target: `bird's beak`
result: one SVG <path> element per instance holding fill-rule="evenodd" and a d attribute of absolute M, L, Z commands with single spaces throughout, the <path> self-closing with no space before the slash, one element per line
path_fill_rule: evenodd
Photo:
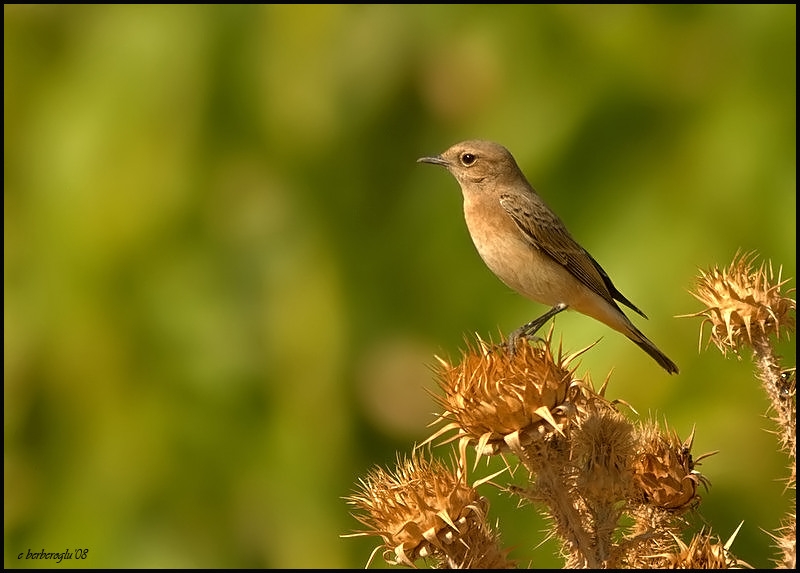
<path fill-rule="evenodd" d="M 417 160 L 417 162 L 422 163 L 428 163 L 438 165 L 447 166 L 448 162 L 440 156 L 435 156 L 431 157 L 422 157 Z"/>

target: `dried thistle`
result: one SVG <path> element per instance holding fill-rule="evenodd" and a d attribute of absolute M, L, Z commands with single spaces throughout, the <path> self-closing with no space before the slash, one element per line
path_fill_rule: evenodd
<path fill-rule="evenodd" d="M 696 487 L 701 484 L 707 489 L 710 481 L 695 469 L 702 459 L 717 452 L 704 454 L 694 461 L 691 452 L 694 436 L 694 429 L 686 441 L 682 442 L 675 431 L 661 432 L 656 423 L 648 423 L 639 427 L 638 436 L 639 450 L 633 465 L 633 479 L 641 493 L 644 502 L 654 507 L 679 513 L 697 506 L 701 500 Z"/>
<path fill-rule="evenodd" d="M 720 269 L 716 266 L 708 272 L 701 270 L 697 282 L 696 292 L 690 293 L 707 307 L 699 312 L 679 317 L 690 317 L 703 316 L 704 320 L 700 330 L 700 343 L 702 347 L 703 326 L 708 322 L 711 326 L 710 340 L 725 354 L 730 350 L 737 354 L 743 344 L 753 346 L 755 337 L 765 337 L 770 333 L 780 336 L 782 327 L 787 334 L 794 331 L 795 320 L 791 313 L 796 310 L 796 301 L 781 294 L 781 289 L 789 280 L 781 280 L 782 267 L 775 278 L 771 262 L 767 265 L 764 261 L 756 271 L 752 268 L 757 255 L 753 252 L 744 254 L 737 253 L 728 268 Z"/>
<path fill-rule="evenodd" d="M 674 536 L 675 547 L 674 551 L 652 556 L 650 567 L 656 568 L 679 569 L 718 569 L 751 568 L 748 563 L 738 560 L 729 550 L 739 529 L 735 532 L 725 544 L 721 543 L 708 532 L 702 531 L 693 536 L 688 544 L 684 543 L 679 537 Z"/>
<path fill-rule="evenodd" d="M 782 367 L 769 335 L 774 334 L 777 339 L 784 333 L 788 336 L 795 330 L 796 301 L 780 292 L 788 280 L 782 280 L 780 268 L 776 278 L 771 264 L 762 263 L 757 270 L 753 269 L 754 253 L 741 256 L 737 253 L 729 268 L 721 270 L 715 268 L 709 272 L 701 272 L 695 297 L 706 305 L 706 309 L 690 316 L 704 316 L 703 325 L 708 321 L 711 325 L 711 339 L 725 355 L 728 349 L 738 355 L 742 345 L 752 347 L 757 376 L 770 401 L 771 416 L 777 425 L 778 444 L 790 457 L 787 486 L 794 489 L 796 482 L 796 369 Z M 785 536 L 785 532 L 796 528 L 796 517 L 792 512 L 784 521 L 784 526 L 773 535 L 782 553 L 781 563 L 795 563 L 796 535 Z M 700 337 L 702 342 L 703 328 L 701 324 Z"/>
<path fill-rule="evenodd" d="M 634 431 L 635 452 L 631 458 L 631 468 L 633 489 L 629 497 L 627 512 L 634 522 L 624 540 L 620 544 L 621 563 L 627 568 L 649 568 L 653 566 L 649 556 L 670 552 L 674 547 L 674 537 L 682 531 L 687 524 L 683 516 L 699 504 L 700 498 L 697 494 L 697 487 L 700 483 L 706 488 L 711 484 L 695 468 L 702 459 L 714 454 L 704 454 L 694 461 L 691 452 L 694 436 L 694 429 L 686 441 L 681 441 L 676 432 L 661 428 L 653 421 L 636 424 Z"/>
<path fill-rule="evenodd" d="M 563 434 L 568 423 L 587 402 L 582 382 L 573 378 L 574 368 L 570 368 L 570 362 L 585 350 L 565 357 L 559 348 L 558 357 L 554 357 L 550 348 L 552 328 L 546 339 L 532 343 L 524 339 L 518 340 L 515 352 L 508 352 L 505 344 L 492 346 L 478 338 L 476 345 L 469 344 L 459 363 L 453 364 L 439 357 L 435 372 L 443 395 L 434 397 L 444 411 L 434 423 L 447 423 L 427 440 L 433 440 L 453 430 L 457 433 L 447 441 L 460 440 L 463 448 L 466 443 L 475 443 L 479 455 L 492 455 L 508 449 L 516 450 L 534 441 L 540 441 L 554 432 Z"/>
<path fill-rule="evenodd" d="M 566 469 L 572 485 L 571 494 L 585 530 L 592 541 L 592 555 L 585 564 L 599 565 L 605 568 L 620 568 L 623 554 L 618 545 L 621 517 L 629 508 L 634 489 L 630 466 L 635 450 L 633 426 L 629 420 L 607 403 L 597 402 L 585 417 L 581 418 L 571 435 L 570 458 Z M 569 555 L 568 564 L 580 565 L 580 561 Z"/>
<path fill-rule="evenodd" d="M 360 490 L 345 499 L 359 510 L 352 515 L 368 528 L 354 535 L 382 537 L 384 551 L 384 559 L 390 564 L 400 564 L 413 567 L 416 559 L 430 557 L 440 564 L 452 568 L 511 568 L 514 564 L 506 558 L 507 551 L 500 550 L 497 536 L 485 522 L 489 502 L 465 481 L 465 473 L 459 464 L 455 473 L 438 460 L 429 460 L 417 453 L 410 458 L 398 461 L 396 470 L 392 473 L 376 467 L 360 483 Z"/>
<path fill-rule="evenodd" d="M 573 433 L 572 457 L 581 464 L 576 484 L 586 498 L 607 503 L 615 503 L 630 496 L 630 489 L 632 485 L 632 475 L 630 464 L 636 449 L 632 424 L 627 418 L 613 408 L 602 408 L 581 420 L 579 429 Z"/>
<path fill-rule="evenodd" d="M 524 498 L 544 503 L 554 522 L 554 531 L 565 543 L 570 563 L 598 566 L 603 562 L 593 549 L 592 533 L 584 526 L 585 513 L 575 486 L 576 465 L 571 458 L 569 436 L 577 423 L 597 407 L 610 407 L 601 395 L 594 392 L 589 381 L 575 378 L 572 361 L 587 349 L 565 356 L 560 347 L 556 356 L 551 350 L 552 326 L 547 337 L 533 342 L 523 339 L 517 341 L 512 353 L 504 343 L 493 347 L 478 338 L 477 345 L 469 345 L 460 362 L 454 365 L 440 358 L 435 371 L 443 395 L 434 397 L 445 410 L 435 423 L 446 424 L 429 438 L 429 442 L 455 429 L 455 435 L 445 441 L 458 440 L 463 459 L 467 443 L 475 444 L 479 457 L 509 451 L 515 453 L 530 473 L 534 482 L 530 488 L 514 491 Z"/>

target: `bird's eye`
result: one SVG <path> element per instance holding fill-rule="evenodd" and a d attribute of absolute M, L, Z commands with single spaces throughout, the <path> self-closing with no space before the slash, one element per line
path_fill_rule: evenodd
<path fill-rule="evenodd" d="M 477 159 L 475 155 L 471 153 L 466 152 L 461 155 L 461 161 L 464 166 L 469 166 L 473 164 L 476 160 Z"/>

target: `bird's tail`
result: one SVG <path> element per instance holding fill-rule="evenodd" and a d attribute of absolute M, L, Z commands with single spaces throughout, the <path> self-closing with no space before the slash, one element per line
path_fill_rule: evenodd
<path fill-rule="evenodd" d="M 678 374 L 679 370 L 676 364 L 671 360 L 661 351 L 657 348 L 655 344 L 651 341 L 640 331 L 631 325 L 633 332 L 627 336 L 643 350 L 649 355 L 663 368 L 670 374 Z"/>

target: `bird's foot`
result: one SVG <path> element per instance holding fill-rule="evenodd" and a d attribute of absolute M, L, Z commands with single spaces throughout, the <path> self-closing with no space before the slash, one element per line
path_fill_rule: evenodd
<path fill-rule="evenodd" d="M 567 305 L 563 303 L 558 303 L 541 316 L 525 324 L 514 331 L 510 336 L 507 342 L 507 350 L 511 356 L 515 356 L 518 340 L 522 338 L 526 340 L 535 340 L 541 337 L 535 337 L 536 332 L 548 321 L 554 316 L 567 309 Z"/>

